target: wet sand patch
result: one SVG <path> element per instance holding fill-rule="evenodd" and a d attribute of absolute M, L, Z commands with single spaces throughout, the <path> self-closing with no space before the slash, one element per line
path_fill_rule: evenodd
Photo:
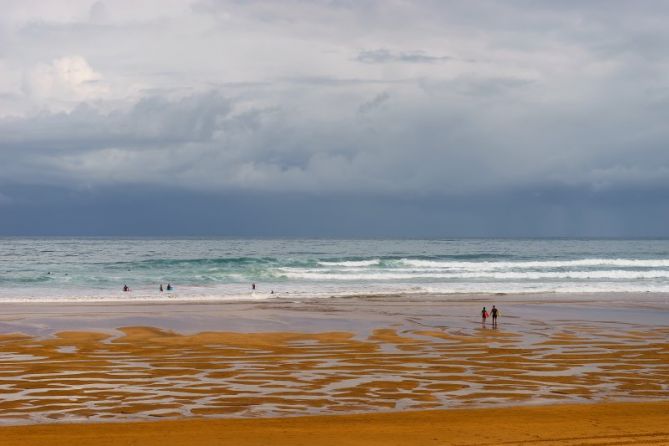
<path fill-rule="evenodd" d="M 659 445 L 669 444 L 669 402 L 639 403 L 556 405 L 544 407 L 521 407 L 494 409 L 475 409 L 439 411 L 418 411 L 377 414 L 359 414 L 281 418 L 161 421 L 137 423 L 60 424 L 4 427 L 0 428 L 4 446 L 64 446 L 79 445 L 114 446 L 133 445 L 154 446 L 225 445 L 244 446 L 313 444 L 322 446 L 453 445 L 527 445 L 558 446 L 632 444 Z M 167 411 L 154 413 L 153 420 L 176 413 Z M 210 415 L 207 409 L 199 409 L 201 417 Z M 238 412 L 232 407 L 227 414 L 233 416 Z M 86 412 L 82 411 L 74 416 L 86 416 Z"/>
<path fill-rule="evenodd" d="M 0 344 L 0 422 L 81 419 L 95 420 L 125 420 L 193 416 L 271 416 L 321 414 L 362 411 L 381 411 L 427 407 L 447 408 L 476 405 L 509 405 L 539 401 L 573 402 L 624 399 L 666 399 L 669 395 L 669 346 L 662 330 L 619 332 L 615 338 L 609 337 L 609 328 L 592 323 L 575 333 L 546 333 L 543 337 L 513 333 L 449 330 L 434 331 L 385 328 L 374 329 L 367 338 L 347 332 L 300 333 L 279 332 L 259 333 L 211 332 L 183 334 L 154 327 L 121 327 L 119 337 L 104 333 L 68 331 L 46 338 L 4 335 Z"/>

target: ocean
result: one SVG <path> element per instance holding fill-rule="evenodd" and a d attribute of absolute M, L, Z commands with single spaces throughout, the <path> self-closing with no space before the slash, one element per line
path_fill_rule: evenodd
<path fill-rule="evenodd" d="M 669 240 L 509 239 L 369 240 L 297 239 L 159 238 L 0 238 L 0 301 L 10 302 L 121 301 L 151 301 L 174 300 L 200 301 L 252 300 L 386 294 L 444 295 L 478 293 L 546 293 L 669 292 Z M 159 292 L 159 285 L 174 287 L 172 291 Z M 132 291 L 122 292 L 125 283 Z"/>

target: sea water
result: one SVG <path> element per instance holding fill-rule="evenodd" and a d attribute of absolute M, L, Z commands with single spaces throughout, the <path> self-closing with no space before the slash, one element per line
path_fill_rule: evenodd
<path fill-rule="evenodd" d="M 0 301 L 119 301 L 188 300 L 203 301 L 325 297 L 332 296 L 390 294 L 442 295 L 457 293 L 520 293 L 669 292 L 669 240 L 500 239 L 377 240 L 177 238 L 0 238 Z M 173 291 L 159 292 L 159 286 L 171 283 Z M 125 283 L 132 291 L 122 292 Z"/>

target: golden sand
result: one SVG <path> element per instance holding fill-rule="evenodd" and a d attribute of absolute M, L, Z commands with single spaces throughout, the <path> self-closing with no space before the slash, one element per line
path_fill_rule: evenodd
<path fill-rule="evenodd" d="M 595 445 L 669 445 L 669 402 L 637 403 L 566 405 L 555 406 L 406 412 L 375 414 L 288 418 L 195 420 L 124 423 L 67 424 L 2 427 L 0 431 L 3 446 L 85 446 L 130 445 L 153 446 L 229 445 L 240 446 L 315 446 L 474 445 L 527 445 L 556 446 Z"/>

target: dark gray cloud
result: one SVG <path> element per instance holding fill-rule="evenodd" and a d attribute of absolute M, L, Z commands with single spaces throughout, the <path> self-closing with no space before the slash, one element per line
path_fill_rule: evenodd
<path fill-rule="evenodd" d="M 361 104 L 358 108 L 358 112 L 361 114 L 366 114 L 382 106 L 390 99 L 391 96 L 387 90 L 376 95 L 369 100 Z"/>
<path fill-rule="evenodd" d="M 622 236 L 639 237 L 666 236 L 666 222 L 669 217 L 669 208 L 654 204 L 669 199 L 669 190 L 652 190 L 653 198 L 648 200 L 648 190 L 625 194 L 610 193 L 593 196 L 586 189 L 557 187 L 539 191 L 534 189 L 516 190 L 515 194 L 472 195 L 465 198 L 429 197 L 394 197 L 359 194 L 312 196 L 301 194 L 210 193 L 194 192 L 171 187 L 151 188 L 140 184 L 77 191 L 55 188 L 25 187 L 12 189 L 13 203 L 2 206 L 3 217 L 0 221 L 0 233 L 15 235 L 129 235 L 162 236 L 185 235 L 324 237 L 444 237 L 462 236 L 477 237 L 611 237 Z"/>
<path fill-rule="evenodd" d="M 430 63 L 443 62 L 451 59 L 450 57 L 444 56 L 436 56 L 428 54 L 423 51 L 391 51 L 387 49 L 379 48 L 381 49 L 367 50 L 361 51 L 356 55 L 356 60 L 360 62 L 373 64 L 378 63 Z"/>
<path fill-rule="evenodd" d="M 74 151 L 88 151 L 108 147 L 129 145 L 134 147 L 206 141 L 212 138 L 220 119 L 230 113 L 230 102 L 215 92 L 206 93 L 187 97 L 172 101 L 160 96 L 144 97 L 127 109 L 122 108 L 104 112 L 85 103 L 79 105 L 70 112 L 44 113 L 28 118 L 6 118 L 0 121 L 0 132 L 4 135 L 0 142 L 0 148 L 7 151 L 17 147 L 48 151 L 61 150 L 70 153 Z"/>
<path fill-rule="evenodd" d="M 152 214 L 168 204 L 188 209 L 198 222 L 177 219 L 165 224 L 164 233 L 207 233 L 207 218 L 223 232 L 352 235 L 440 235 L 636 235 L 669 234 L 658 222 L 666 221 L 669 184 L 669 54 L 668 3 L 646 1 L 642 7 L 628 2 L 470 1 L 261 1 L 208 0 L 25 2 L 10 0 L 0 16 L 0 208 L 5 222 L 0 231 L 19 232 L 23 223 L 40 233 L 35 214 L 46 208 L 61 228 L 89 232 L 141 232 L 157 224 Z M 133 224 L 123 223 L 105 208 L 144 216 Z"/>

